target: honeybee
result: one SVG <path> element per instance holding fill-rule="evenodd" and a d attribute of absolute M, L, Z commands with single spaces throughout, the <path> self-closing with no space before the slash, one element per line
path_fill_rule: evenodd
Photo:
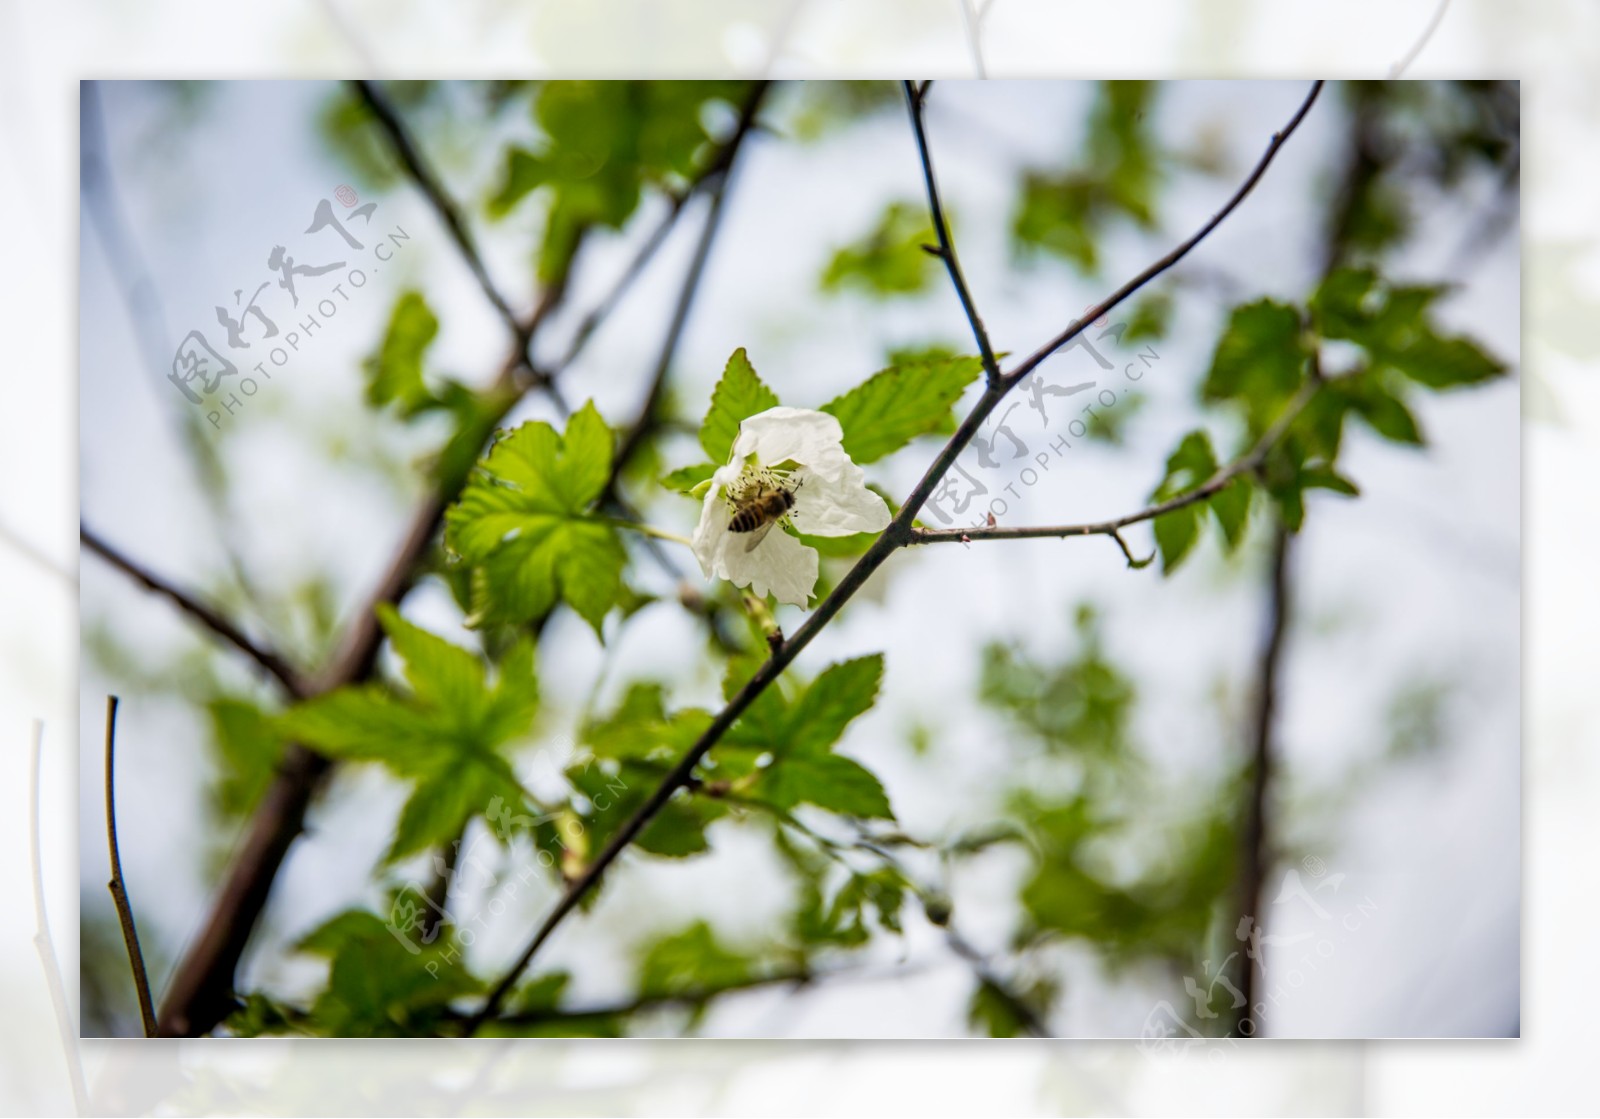
<path fill-rule="evenodd" d="M 756 548 L 772 528 L 795 504 L 794 490 L 785 486 L 763 484 L 737 498 L 728 528 L 729 532 L 750 534 L 743 550 L 750 552 Z"/>

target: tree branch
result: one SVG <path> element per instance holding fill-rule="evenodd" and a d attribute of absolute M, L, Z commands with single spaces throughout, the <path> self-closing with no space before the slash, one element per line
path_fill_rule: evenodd
<path fill-rule="evenodd" d="M 796 632 L 773 650 L 772 655 L 714 718 L 707 729 L 565 892 L 509 970 L 490 992 L 480 1010 L 463 1025 L 463 1036 L 470 1036 L 493 1014 L 543 944 L 586 895 L 597 885 L 604 873 L 673 796 L 688 784 L 698 763 L 749 706 L 775 680 L 894 551 L 912 541 L 913 522 L 934 489 L 1006 393 L 1034 367 L 1091 323 L 1178 261 L 1222 221 L 1252 189 L 1309 109 L 1322 85 L 1319 80 L 1283 131 L 1276 133 L 1258 163 L 1227 204 L 1196 234 L 1120 289 L 1008 375 L 988 384 L 973 408 L 904 503 L 898 515 Z"/>
<path fill-rule="evenodd" d="M 1224 206 L 1192 236 L 1088 311 L 1070 327 L 1024 360 L 1007 378 L 1010 383 L 1019 381 L 1050 356 L 1080 334 L 1091 323 L 1099 319 L 1161 273 L 1175 265 L 1230 215 L 1251 191 L 1269 166 L 1277 152 L 1298 127 L 1321 92 L 1324 82 L 1317 79 L 1301 105 L 1282 130 L 1274 134 L 1265 152 L 1250 174 Z"/>
<path fill-rule="evenodd" d="M 148 978 L 122 870 L 116 824 L 114 787 L 115 781 L 114 759 L 115 727 L 118 699 L 112 695 L 107 697 L 107 720 L 105 744 L 105 795 L 109 856 L 111 876 L 108 886 L 116 908 L 133 975 L 145 1037 L 156 1037 L 157 1021 Z"/>
<path fill-rule="evenodd" d="M 530 331 L 529 325 L 520 319 L 492 281 L 459 209 L 449 197 L 407 129 L 374 82 L 356 79 L 352 84 L 357 93 L 387 135 L 407 173 L 422 191 L 452 237 L 481 288 L 519 342 L 525 344 Z"/>
<path fill-rule="evenodd" d="M 287 747 L 277 775 L 258 805 L 203 927 L 176 968 L 158 1022 L 162 1036 L 192 1036 L 208 1032 L 234 1008 L 233 976 L 290 846 L 303 829 L 305 813 L 330 764 L 324 757 L 296 743 Z M 352 621 L 332 659 L 323 670 L 305 682 L 299 697 L 319 695 L 370 676 L 383 635 L 375 611 L 380 604 L 397 604 L 409 592 L 440 529 L 444 513 L 466 482 L 464 477 L 429 493 L 418 507 L 382 579 Z M 530 380 L 519 378 L 533 333 L 564 290 L 564 284 L 552 285 L 527 323 L 515 330 L 516 338 L 488 395 L 494 407 L 486 427 L 495 428 L 531 388 L 540 387 L 560 403 L 552 373 Z M 389 112 L 385 129 L 397 145 L 404 142 L 414 158 L 402 161 L 449 226 L 456 209 L 421 162 L 400 121 Z M 747 132 L 736 132 L 708 166 L 727 167 Z M 456 240 L 472 264 L 476 253 L 457 218 L 463 236 Z M 479 266 L 474 269 L 484 284 L 487 278 Z"/>
<path fill-rule="evenodd" d="M 976 526 L 966 529 L 937 530 L 913 529 L 909 544 L 926 544 L 946 542 L 966 543 L 979 541 L 1107 535 L 1115 538 L 1133 566 L 1142 566 L 1142 562 L 1134 559 L 1120 535 L 1121 529 L 1189 506 L 1212 496 L 1240 476 L 1256 471 L 1321 387 L 1322 382 L 1313 379 L 1306 382 L 1285 407 L 1283 413 L 1246 455 L 1219 470 L 1201 485 L 1167 500 L 1111 520 L 1059 526 Z"/>
<path fill-rule="evenodd" d="M 127 557 L 112 545 L 80 523 L 80 539 L 84 546 L 149 590 L 170 600 L 183 612 L 242 652 L 276 679 L 290 696 L 298 698 L 309 694 L 306 683 L 281 655 L 256 643 L 215 610 Z"/>
<path fill-rule="evenodd" d="M 1274 523 L 1266 633 L 1260 657 L 1252 734 L 1252 753 L 1249 786 L 1239 858 L 1238 908 L 1241 920 L 1261 921 L 1261 889 L 1272 860 L 1267 818 L 1273 763 L 1272 743 L 1278 702 L 1284 645 L 1291 614 L 1290 561 L 1292 535 L 1279 520 Z M 1262 1024 L 1253 1018 L 1263 965 L 1263 952 L 1256 952 L 1254 958 L 1239 958 L 1238 985 L 1243 997 L 1233 1032 L 1246 1036 L 1259 1036 Z M 1243 1030 L 1244 1021 L 1251 1021 L 1251 1030 Z"/>
<path fill-rule="evenodd" d="M 996 357 L 961 270 L 937 186 L 923 120 L 923 108 L 926 91 L 905 80 L 902 84 L 915 137 L 932 219 L 938 243 L 938 255 L 944 262 L 976 341 L 988 382 L 992 385 L 999 382 L 1001 374 Z M 963 12 L 968 11 L 963 0 Z"/>

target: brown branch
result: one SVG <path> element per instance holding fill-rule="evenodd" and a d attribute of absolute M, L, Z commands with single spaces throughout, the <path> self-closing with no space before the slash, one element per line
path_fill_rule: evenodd
<path fill-rule="evenodd" d="M 1047 526 L 975 526 L 970 528 L 943 530 L 913 529 L 909 543 L 916 544 L 949 542 L 966 543 L 987 540 L 1006 540 L 1103 535 L 1113 536 L 1121 547 L 1131 566 L 1143 566 L 1147 561 L 1136 561 L 1119 533 L 1121 529 L 1187 507 L 1214 495 L 1240 476 L 1256 471 L 1321 387 L 1321 382 L 1314 378 L 1307 381 L 1285 407 L 1283 413 L 1246 455 L 1215 472 L 1210 479 L 1193 489 L 1137 511 L 1111 520 L 1071 525 Z"/>
<path fill-rule="evenodd" d="M 525 342 L 529 328 L 516 314 L 491 279 L 459 209 L 444 190 L 437 176 L 425 159 L 407 129 L 374 82 L 356 79 L 352 84 L 358 95 L 383 129 L 409 176 L 422 191 L 452 237 L 481 288 L 519 342 Z"/>
<path fill-rule="evenodd" d="M 990 383 L 905 502 L 897 516 L 797 631 L 774 650 L 771 656 L 721 710 L 701 736 L 565 892 L 509 970 L 490 992 L 481 1008 L 463 1027 L 463 1036 L 471 1036 L 495 1011 L 544 943 L 669 800 L 688 784 L 697 765 L 753 701 L 775 680 L 895 550 L 913 541 L 913 522 L 934 489 L 1002 398 L 1035 366 L 1091 323 L 1177 262 L 1226 217 L 1253 188 L 1314 101 L 1323 83 L 1318 81 L 1283 131 L 1276 133 L 1257 165 L 1221 211 L 1196 234 L 1114 293 L 1057 338 L 1028 359 L 1016 371 Z"/>
<path fill-rule="evenodd" d="M 926 88 L 919 88 L 908 80 L 902 84 L 915 137 L 933 224 L 938 243 L 937 255 L 943 260 L 977 344 L 988 383 L 995 384 L 1000 380 L 1001 374 L 996 357 L 963 275 L 949 229 L 937 185 L 923 119 Z M 962 10 L 970 15 L 970 10 L 964 5 Z"/>
<path fill-rule="evenodd" d="M 157 1021 L 148 978 L 122 870 L 116 823 L 114 787 L 115 783 L 114 766 L 115 723 L 119 699 L 112 695 L 107 697 L 107 719 L 105 743 L 105 794 L 108 842 L 111 877 L 108 886 L 115 905 L 132 970 L 145 1037 L 156 1037 Z"/>
<path fill-rule="evenodd" d="M 290 696 L 301 697 L 307 694 L 307 684 L 282 656 L 252 640 L 214 609 L 126 556 L 118 549 L 80 523 L 80 539 L 85 547 L 149 590 L 170 600 L 184 613 L 249 657 L 278 681 Z"/>
<path fill-rule="evenodd" d="M 207 1033 L 234 1009 L 233 976 L 290 846 L 303 829 L 306 810 L 330 767 L 329 760 L 297 743 L 287 747 L 276 777 L 257 807 L 202 928 L 174 972 L 158 1022 L 162 1036 L 191 1036 Z M 304 696 L 316 696 L 369 677 L 383 636 L 375 614 L 378 605 L 397 604 L 410 590 L 439 531 L 445 511 L 467 480 L 462 478 L 430 493 L 419 505 L 382 579 L 352 620 L 335 655 L 323 670 L 305 682 Z M 488 395 L 494 406 L 487 428 L 496 427 L 530 388 L 541 388 L 560 404 L 552 374 L 521 378 L 531 334 L 565 291 L 565 278 L 548 288 L 539 306 L 518 334 Z M 434 179 L 418 183 L 444 216 L 456 211 Z M 736 133 L 711 161 L 710 168 L 728 166 L 748 130 Z M 391 115 L 389 132 L 408 141 L 404 128 Z M 457 240 L 464 252 L 472 253 L 471 243 Z M 406 165 L 415 178 L 420 163 Z"/>
<path fill-rule="evenodd" d="M 60 966 L 54 950 L 45 901 L 40 832 L 41 767 L 44 725 L 36 720 L 34 724 L 33 748 L 30 757 L 30 775 L 29 828 L 33 894 L 36 918 L 35 947 L 43 967 L 53 1006 L 77 1114 L 88 1115 L 90 1100 L 78 1045 L 78 1031 L 73 1028 Z"/>

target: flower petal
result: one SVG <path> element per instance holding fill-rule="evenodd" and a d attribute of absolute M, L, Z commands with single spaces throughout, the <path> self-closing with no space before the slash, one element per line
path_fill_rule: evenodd
<path fill-rule="evenodd" d="M 790 512 L 790 521 L 802 533 L 821 536 L 840 536 L 864 532 L 882 532 L 892 519 L 887 505 L 881 496 L 866 488 L 863 471 L 847 460 L 839 477 L 831 479 L 808 469 L 796 473 L 795 505 Z"/>
<path fill-rule="evenodd" d="M 701 518 L 692 538 L 693 550 L 706 576 L 727 580 L 740 587 L 749 587 L 758 597 L 773 593 L 781 602 L 801 606 L 807 605 L 818 576 L 819 562 L 817 552 L 774 525 L 753 551 L 746 551 L 750 535 L 730 531 L 731 512 L 718 486 L 714 485 L 703 505 Z"/>
<path fill-rule="evenodd" d="M 818 553 L 775 525 L 753 551 L 744 551 L 748 538 L 744 534 L 724 533 L 730 539 L 722 554 L 729 580 L 737 586 L 749 586 L 758 597 L 773 593 L 780 602 L 805 607 L 808 603 L 819 574 Z"/>
<path fill-rule="evenodd" d="M 733 461 L 740 462 L 753 453 L 760 465 L 773 466 L 792 460 L 828 477 L 834 477 L 849 460 L 842 448 L 843 432 L 838 420 L 829 414 L 812 410 L 778 406 L 747 418 L 742 423 L 732 451 Z"/>

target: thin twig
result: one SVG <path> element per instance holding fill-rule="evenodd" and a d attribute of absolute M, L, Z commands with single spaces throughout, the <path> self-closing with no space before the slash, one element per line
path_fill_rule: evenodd
<path fill-rule="evenodd" d="M 121 864 L 115 812 L 115 774 L 114 761 L 115 727 L 119 699 L 113 695 L 107 697 L 105 751 L 105 795 L 109 854 L 111 877 L 108 886 L 116 908 L 134 979 L 145 1037 L 156 1037 L 157 1020 L 144 960 L 140 946 L 133 912 L 126 888 Z"/>
<path fill-rule="evenodd" d="M 80 539 L 84 546 L 149 590 L 169 599 L 183 612 L 242 652 L 276 679 L 292 697 L 308 695 L 307 684 L 282 656 L 252 640 L 214 609 L 131 559 L 85 526 L 80 525 Z"/>
<path fill-rule="evenodd" d="M 894 551 L 912 541 L 914 520 L 940 481 L 1003 397 L 1034 367 L 1096 319 L 1177 262 L 1224 219 L 1252 189 L 1308 111 L 1322 85 L 1319 80 L 1282 132 L 1276 133 L 1255 168 L 1227 204 L 1201 231 L 1128 283 L 1012 373 L 989 385 L 909 496 L 897 516 L 796 632 L 773 650 L 771 657 L 721 710 L 701 736 L 567 889 L 514 963 L 487 996 L 481 1009 L 463 1025 L 463 1036 L 469 1036 L 492 1015 L 550 935 L 598 883 L 605 872 L 674 795 L 687 785 L 700 761 L 756 698 L 780 675 Z"/>
<path fill-rule="evenodd" d="M 1277 152 L 1298 127 L 1322 90 L 1324 82 L 1317 79 L 1301 105 L 1282 130 L 1274 134 L 1263 155 L 1247 178 L 1218 212 L 1192 236 L 1088 311 L 1070 327 L 1019 364 L 1007 377 L 1008 384 L 1019 381 L 1045 360 L 1084 331 L 1090 323 L 1097 321 L 1158 275 L 1177 263 L 1229 216 L 1252 190 L 1272 161 Z"/>
<path fill-rule="evenodd" d="M 902 83 L 912 124 L 938 246 L 938 254 L 944 262 L 978 346 L 988 383 L 992 385 L 999 383 L 1001 374 L 996 357 L 961 270 L 938 189 L 923 120 L 925 89 L 920 90 L 910 81 Z"/>
<path fill-rule="evenodd" d="M 80 1056 L 77 1032 L 73 1025 L 60 968 L 54 949 L 45 901 L 40 830 L 41 768 L 44 727 L 42 721 L 35 720 L 33 744 L 30 760 L 30 778 L 29 827 L 33 893 L 36 918 L 35 948 L 40 958 L 51 997 L 74 1100 L 76 1115 L 90 1114 L 90 1099 Z"/>
<path fill-rule="evenodd" d="M 445 192 L 437 176 L 425 159 L 407 129 L 374 82 L 357 79 L 352 83 L 357 93 L 385 132 L 409 175 L 422 191 L 456 243 L 483 292 L 519 341 L 526 341 L 528 327 L 518 317 L 492 280 L 473 240 L 459 209 Z"/>
<path fill-rule="evenodd" d="M 914 529 L 909 540 L 913 545 L 948 542 L 965 543 L 986 540 L 1005 540 L 1106 535 L 1114 537 L 1132 566 L 1143 566 L 1143 562 L 1135 560 L 1118 530 L 1189 506 L 1211 497 L 1239 477 L 1256 471 L 1322 386 L 1315 380 L 1308 380 L 1288 403 L 1279 417 L 1247 454 L 1217 471 L 1201 485 L 1167 500 L 1111 520 L 1070 525 L 1046 526 L 975 526 L 970 528 L 943 530 Z"/>

